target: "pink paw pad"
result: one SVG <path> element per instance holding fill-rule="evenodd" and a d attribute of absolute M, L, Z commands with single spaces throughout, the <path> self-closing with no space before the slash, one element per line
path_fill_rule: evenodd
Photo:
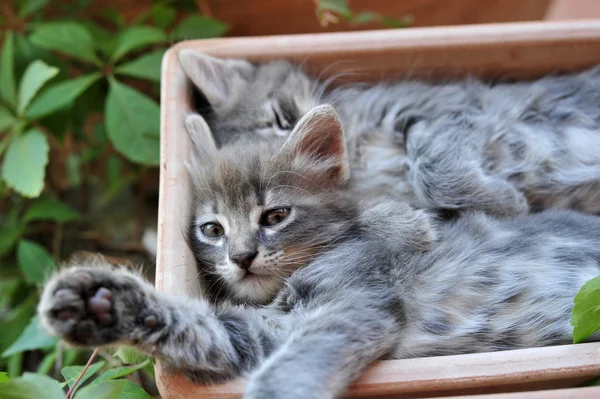
<path fill-rule="evenodd" d="M 72 309 L 62 309 L 57 315 L 58 320 L 66 321 L 77 318 L 77 312 Z M 68 300 L 70 296 L 74 296 L 78 295 L 72 290 L 67 288 L 63 288 L 56 291 L 54 295 L 56 299 L 63 300 Z"/>
<path fill-rule="evenodd" d="M 89 311 L 101 325 L 105 325 L 105 326 L 113 324 L 114 319 L 111 313 L 112 307 L 111 298 L 112 300 L 112 294 L 110 290 L 106 288 L 102 287 L 95 293 L 95 295 L 89 298 L 87 302 L 88 309 Z"/>

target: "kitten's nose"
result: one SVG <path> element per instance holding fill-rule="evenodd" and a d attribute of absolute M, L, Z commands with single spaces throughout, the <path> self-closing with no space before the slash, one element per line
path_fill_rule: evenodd
<path fill-rule="evenodd" d="M 241 268 L 247 271 L 250 267 L 253 261 L 259 253 L 257 251 L 253 251 L 251 252 L 247 252 L 236 254 L 230 256 L 230 260 Z"/>

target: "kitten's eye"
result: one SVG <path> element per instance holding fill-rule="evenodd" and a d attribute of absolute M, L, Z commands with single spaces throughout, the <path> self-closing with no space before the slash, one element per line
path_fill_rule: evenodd
<path fill-rule="evenodd" d="M 224 230 L 222 226 L 216 223 L 207 223 L 200 226 L 202 233 L 206 236 L 210 238 L 216 238 L 220 237 L 224 235 Z"/>
<path fill-rule="evenodd" d="M 287 218 L 290 212 L 290 208 L 279 208 L 277 209 L 271 210 L 264 213 L 262 217 L 261 224 L 265 226 L 272 226 L 280 223 Z"/>

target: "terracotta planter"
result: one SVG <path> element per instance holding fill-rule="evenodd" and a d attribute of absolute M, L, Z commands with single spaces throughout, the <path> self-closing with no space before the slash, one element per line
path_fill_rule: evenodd
<path fill-rule="evenodd" d="M 222 39 L 183 42 L 173 47 L 163 60 L 159 232 L 156 285 L 159 290 L 174 295 L 201 296 L 201 289 L 193 256 L 182 235 L 190 202 L 190 188 L 183 162 L 188 156 L 189 144 L 184 128 L 184 117 L 190 109 L 189 84 L 178 64 L 176 54 L 180 49 L 192 49 L 223 57 L 242 57 L 257 61 L 285 58 L 303 62 L 314 73 L 325 71 L 324 78 L 349 68 L 354 71 L 353 78 L 367 81 L 390 77 L 448 78 L 469 75 L 496 77 L 532 78 L 551 72 L 580 70 L 600 63 L 600 21 L 582 21 L 477 25 L 462 27 L 423 28 L 404 30 Z M 520 391 L 572 387 L 588 379 L 600 376 L 600 343 L 467 355 L 405 360 L 383 361 L 373 366 L 349 391 L 347 397 L 429 397 L 496 392 Z M 162 371 L 160 361 L 157 365 L 157 379 L 163 398 L 237 398 L 243 393 L 244 381 L 238 380 L 227 384 L 207 387 L 195 385 L 178 376 Z M 552 396 L 513 396 L 527 398 L 600 397 L 600 387 L 552 392 Z"/>

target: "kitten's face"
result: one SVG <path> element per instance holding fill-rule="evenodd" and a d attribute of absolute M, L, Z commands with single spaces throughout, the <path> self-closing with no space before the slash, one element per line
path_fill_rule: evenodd
<path fill-rule="evenodd" d="M 183 50 L 179 55 L 180 62 L 187 75 L 206 98 L 212 107 L 213 113 L 208 120 L 214 133 L 217 144 L 222 145 L 244 138 L 252 140 L 263 139 L 284 138 L 288 136 L 299 119 L 318 103 L 321 91 L 317 83 L 292 64 L 282 61 L 277 61 L 258 65 L 254 65 L 242 60 L 222 60 L 189 50 Z"/>
<path fill-rule="evenodd" d="M 283 141 L 276 141 L 227 146 L 220 150 L 203 148 L 189 167 L 195 186 L 195 206 L 189 237 L 202 271 L 211 287 L 211 295 L 225 296 L 249 303 L 265 303 L 272 299 L 282 287 L 285 279 L 340 237 L 352 222 L 354 209 L 346 194 L 345 188 L 348 175 L 348 170 L 341 128 L 332 109 L 327 107 L 327 113 L 318 113 L 307 120 L 299 121 L 299 127 L 283 145 Z M 206 147 L 208 128 L 195 116 L 187 124 L 196 148 L 203 142 Z"/>

